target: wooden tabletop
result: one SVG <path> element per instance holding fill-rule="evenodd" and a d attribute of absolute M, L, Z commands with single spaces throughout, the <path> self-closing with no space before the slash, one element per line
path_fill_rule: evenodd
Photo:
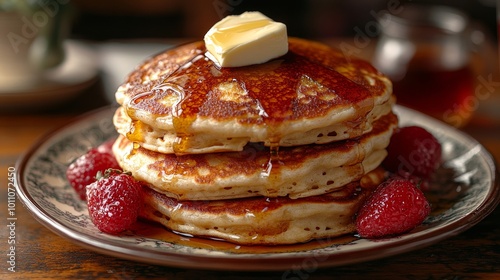
<path fill-rule="evenodd" d="M 171 279 L 335 279 L 348 279 L 368 277 L 374 279 L 500 279 L 500 208 L 496 209 L 485 219 L 463 233 L 430 246 L 406 253 L 377 260 L 344 266 L 318 269 L 300 270 L 292 274 L 284 274 L 284 271 L 264 272 L 247 272 L 198 270 L 152 265 L 125 260 L 101 254 L 83 248 L 55 234 L 36 221 L 17 199 L 14 206 L 8 202 L 9 188 L 9 170 L 13 169 L 18 158 L 41 136 L 51 130 L 68 122 L 71 118 L 93 109 L 108 104 L 102 85 L 99 81 L 70 102 L 48 111 L 21 113 L 0 113 L 0 181 L 1 191 L 0 208 L 1 217 L 0 241 L 2 250 L 0 278 L 27 279 L 51 279 L 55 278 L 68 279 L 90 279 L 103 278 L 126 279 L 154 278 Z M 488 148 L 498 163 L 500 159 L 500 120 L 492 118 L 488 115 L 477 114 L 468 126 L 462 129 Z M 15 272 L 9 271 L 9 247 L 14 245 L 9 243 L 11 239 L 15 239 Z M 8 209 L 15 206 L 15 228 L 9 228 Z"/>

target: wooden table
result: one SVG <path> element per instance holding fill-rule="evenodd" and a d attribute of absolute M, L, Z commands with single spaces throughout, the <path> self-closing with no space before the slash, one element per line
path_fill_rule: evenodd
<path fill-rule="evenodd" d="M 348 279 L 369 277 L 373 279 L 500 279 L 500 208 L 496 209 L 486 218 L 475 226 L 459 235 L 425 248 L 407 253 L 383 259 L 345 266 L 321 269 L 304 274 L 284 275 L 282 271 L 272 272 L 253 272 L 205 271 L 159 266 L 133 262 L 104 255 L 82 248 L 65 239 L 54 234 L 35 220 L 18 200 L 15 204 L 17 221 L 15 226 L 16 254 L 16 272 L 7 271 L 9 230 L 7 217 L 8 201 L 7 197 L 8 169 L 13 167 L 19 156 L 35 142 L 37 138 L 54 128 L 66 123 L 71 118 L 89 110 L 106 105 L 107 101 L 103 96 L 103 89 L 98 82 L 72 102 L 46 112 L 18 114 L 0 114 L 0 182 L 1 190 L 0 209 L 1 217 L 0 222 L 1 278 L 27 279 L 36 278 L 90 279 L 101 278 L 127 279 L 146 278 L 183 279 L 317 279 Z M 500 162 L 500 121 L 487 116 L 477 115 L 468 126 L 462 129 L 480 141 Z"/>

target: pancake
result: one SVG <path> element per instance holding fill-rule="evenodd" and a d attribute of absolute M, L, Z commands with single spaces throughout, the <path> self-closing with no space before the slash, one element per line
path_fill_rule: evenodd
<path fill-rule="evenodd" d="M 159 153 L 142 148 L 121 135 L 113 147 L 114 154 L 123 169 L 131 172 L 134 177 L 149 184 L 156 191 L 179 200 L 215 200 L 259 196 L 272 197 L 285 196 L 296 198 L 319 195 L 337 190 L 351 182 L 360 180 L 362 176 L 378 167 L 386 155 L 385 149 L 397 124 L 397 118 L 392 112 L 375 121 L 372 131 L 358 138 L 318 145 L 314 144 L 291 147 L 280 147 L 275 156 L 269 148 L 257 143 L 247 144 L 242 152 L 231 152 L 181 155 Z"/>
<path fill-rule="evenodd" d="M 359 136 L 370 131 L 373 122 L 389 111 L 392 105 L 392 86 L 389 80 L 366 61 L 344 57 L 340 51 L 318 43 L 295 38 L 289 38 L 289 51 L 286 55 L 263 64 L 232 68 L 219 68 L 205 56 L 206 51 L 203 41 L 187 44 L 164 52 L 146 61 L 128 76 L 127 81 L 116 91 L 116 100 L 124 107 L 115 119 L 117 130 L 131 141 L 138 143 L 151 150 L 166 153 L 183 154 L 228 151 L 241 151 L 248 142 L 263 143 L 269 146 L 291 146 L 338 141 Z"/>
<path fill-rule="evenodd" d="M 148 220 L 157 222 L 174 231 L 201 237 L 220 238 L 238 244 L 265 245 L 290 244 L 305 242 L 314 239 L 335 237 L 350 233 L 355 232 L 354 215 L 374 187 L 383 180 L 383 170 L 377 169 L 369 174 L 368 184 L 363 185 L 358 182 L 354 182 L 337 191 L 322 195 L 296 199 L 285 197 L 272 198 L 260 197 L 226 200 L 208 201 L 179 201 L 156 192 L 149 188 L 145 188 L 145 205 L 140 216 Z"/>
<path fill-rule="evenodd" d="M 112 149 L 120 166 L 144 183 L 144 206 L 140 214 L 142 218 L 159 223 L 173 231 L 197 236 L 223 239 L 237 244 L 268 245 L 306 242 L 312 239 L 333 237 L 355 232 L 354 219 L 358 209 L 375 187 L 385 179 L 385 171 L 379 166 L 387 154 L 386 148 L 399 121 L 392 110 L 395 101 L 390 80 L 364 60 L 346 56 L 340 51 L 323 44 L 296 38 L 288 38 L 288 53 L 264 63 L 238 67 L 219 67 L 208 57 L 204 42 L 193 42 L 159 53 L 138 66 L 118 89 L 115 95 L 120 106 L 114 114 L 113 122 L 119 135 Z"/>
<path fill-rule="evenodd" d="M 343 140 L 356 137 L 371 131 L 373 122 L 381 116 L 391 112 L 394 100 L 391 100 L 374 108 L 366 118 L 359 123 L 351 123 L 347 122 L 296 133 L 291 133 L 280 139 L 279 146 L 283 146 L 287 147 L 313 143 L 314 144 L 320 144 Z M 118 133 L 139 144 L 146 149 L 163 153 L 176 153 L 175 144 L 178 138 L 175 131 L 156 129 L 149 125 L 143 122 L 133 120 L 128 116 L 124 107 L 119 107 L 114 116 L 113 121 Z M 177 150 L 177 154 L 192 154 L 235 151 L 242 151 L 244 146 L 250 142 L 258 142 L 259 139 L 251 139 L 247 137 L 221 137 L 217 134 L 205 133 L 203 134 L 197 134 L 189 136 L 189 143 L 185 142 L 182 153 Z M 270 146 L 269 140 L 263 144 Z"/>

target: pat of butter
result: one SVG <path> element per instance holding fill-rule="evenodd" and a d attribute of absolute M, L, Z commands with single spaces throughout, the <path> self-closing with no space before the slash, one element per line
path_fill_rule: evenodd
<path fill-rule="evenodd" d="M 222 67 L 237 67 L 263 63 L 287 53 L 288 49 L 288 40 L 287 36 L 286 25 L 282 23 L 276 22 L 259 12 L 246 12 L 237 16 L 228 16 L 217 23 L 207 32 L 204 38 L 205 44 L 208 51 L 207 56 Z"/>

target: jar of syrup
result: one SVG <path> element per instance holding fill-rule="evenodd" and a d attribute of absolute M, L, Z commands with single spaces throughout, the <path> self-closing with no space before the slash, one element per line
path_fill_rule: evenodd
<path fill-rule="evenodd" d="M 453 8 L 442 6 L 429 6 L 409 5 L 404 7 L 398 14 L 386 14 L 380 18 L 379 23 L 382 31 L 374 55 L 373 64 L 393 81 L 393 90 L 399 104 L 412 108 L 458 127 L 465 125 L 470 118 L 474 109 L 470 104 L 474 89 L 474 75 L 470 66 L 471 48 L 468 18 L 465 14 Z"/>

